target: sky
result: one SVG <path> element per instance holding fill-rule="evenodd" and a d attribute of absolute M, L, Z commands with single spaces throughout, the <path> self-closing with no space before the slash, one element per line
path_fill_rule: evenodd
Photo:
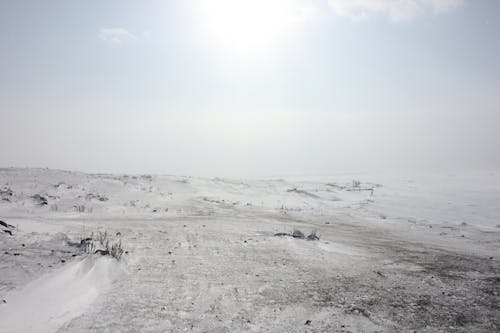
<path fill-rule="evenodd" d="M 2 0 L 0 6 L 0 166 L 41 167 L 97 172 L 175 174 L 202 176 L 249 177 L 299 175 L 327 175 L 344 172 L 353 172 L 448 168 L 461 169 L 500 169 L 500 1 L 494 0 L 240 0 L 131 1 L 127 0 L 45 1 Z"/>

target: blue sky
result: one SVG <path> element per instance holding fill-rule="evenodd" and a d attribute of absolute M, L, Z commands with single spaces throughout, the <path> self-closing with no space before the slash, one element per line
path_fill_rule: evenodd
<path fill-rule="evenodd" d="M 1 1 L 0 6 L 0 132 L 2 166 L 42 166 L 104 172 L 143 172 L 230 176 L 259 176 L 283 174 L 328 174 L 338 172 L 380 169 L 452 167 L 497 168 L 500 164 L 498 127 L 500 119 L 500 3 L 496 1 L 424 0 L 405 1 L 370 0 L 273 0 L 267 1 L 190 0 L 182 1 Z"/>

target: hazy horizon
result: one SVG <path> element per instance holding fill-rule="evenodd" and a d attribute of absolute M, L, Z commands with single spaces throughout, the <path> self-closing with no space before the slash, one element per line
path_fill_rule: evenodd
<path fill-rule="evenodd" d="M 115 1 L 56 2 L 5 1 L 0 4 L 0 167 L 43 167 L 91 172 L 176 174 L 201 176 L 256 177 L 287 175 L 323 175 L 351 172 L 439 169 L 500 169 L 500 43 L 500 5 L 497 1 L 437 0 L 396 1 L 296 0 L 247 1 L 209 0 L 135 2 Z"/>

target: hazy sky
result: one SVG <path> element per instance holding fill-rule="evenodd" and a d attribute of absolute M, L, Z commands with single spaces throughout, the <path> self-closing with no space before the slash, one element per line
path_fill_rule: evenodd
<path fill-rule="evenodd" d="M 409 168 L 500 168 L 500 0 L 239 0 L 115 1 L 38 1 L 2 0 L 0 7 L 0 166 L 35 166 L 99 172 L 165 173 L 217 176 L 320 175 L 351 171 L 390 170 Z"/>

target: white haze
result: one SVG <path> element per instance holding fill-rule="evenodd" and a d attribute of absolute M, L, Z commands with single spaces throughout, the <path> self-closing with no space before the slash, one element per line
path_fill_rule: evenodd
<path fill-rule="evenodd" d="M 432 110 L 417 112 L 270 112 L 169 112 L 142 113 L 124 112 L 120 114 L 109 112 L 58 112 L 40 110 L 36 113 L 4 114 L 0 123 L 1 159 L 3 166 L 34 166 L 98 172 L 155 173 L 162 174 L 169 173 L 208 176 L 252 177 L 282 175 L 329 175 L 342 172 L 385 171 L 416 169 L 493 169 L 499 166 L 500 157 L 497 148 L 500 144 L 496 126 L 500 122 L 495 112 L 439 112 Z"/>

